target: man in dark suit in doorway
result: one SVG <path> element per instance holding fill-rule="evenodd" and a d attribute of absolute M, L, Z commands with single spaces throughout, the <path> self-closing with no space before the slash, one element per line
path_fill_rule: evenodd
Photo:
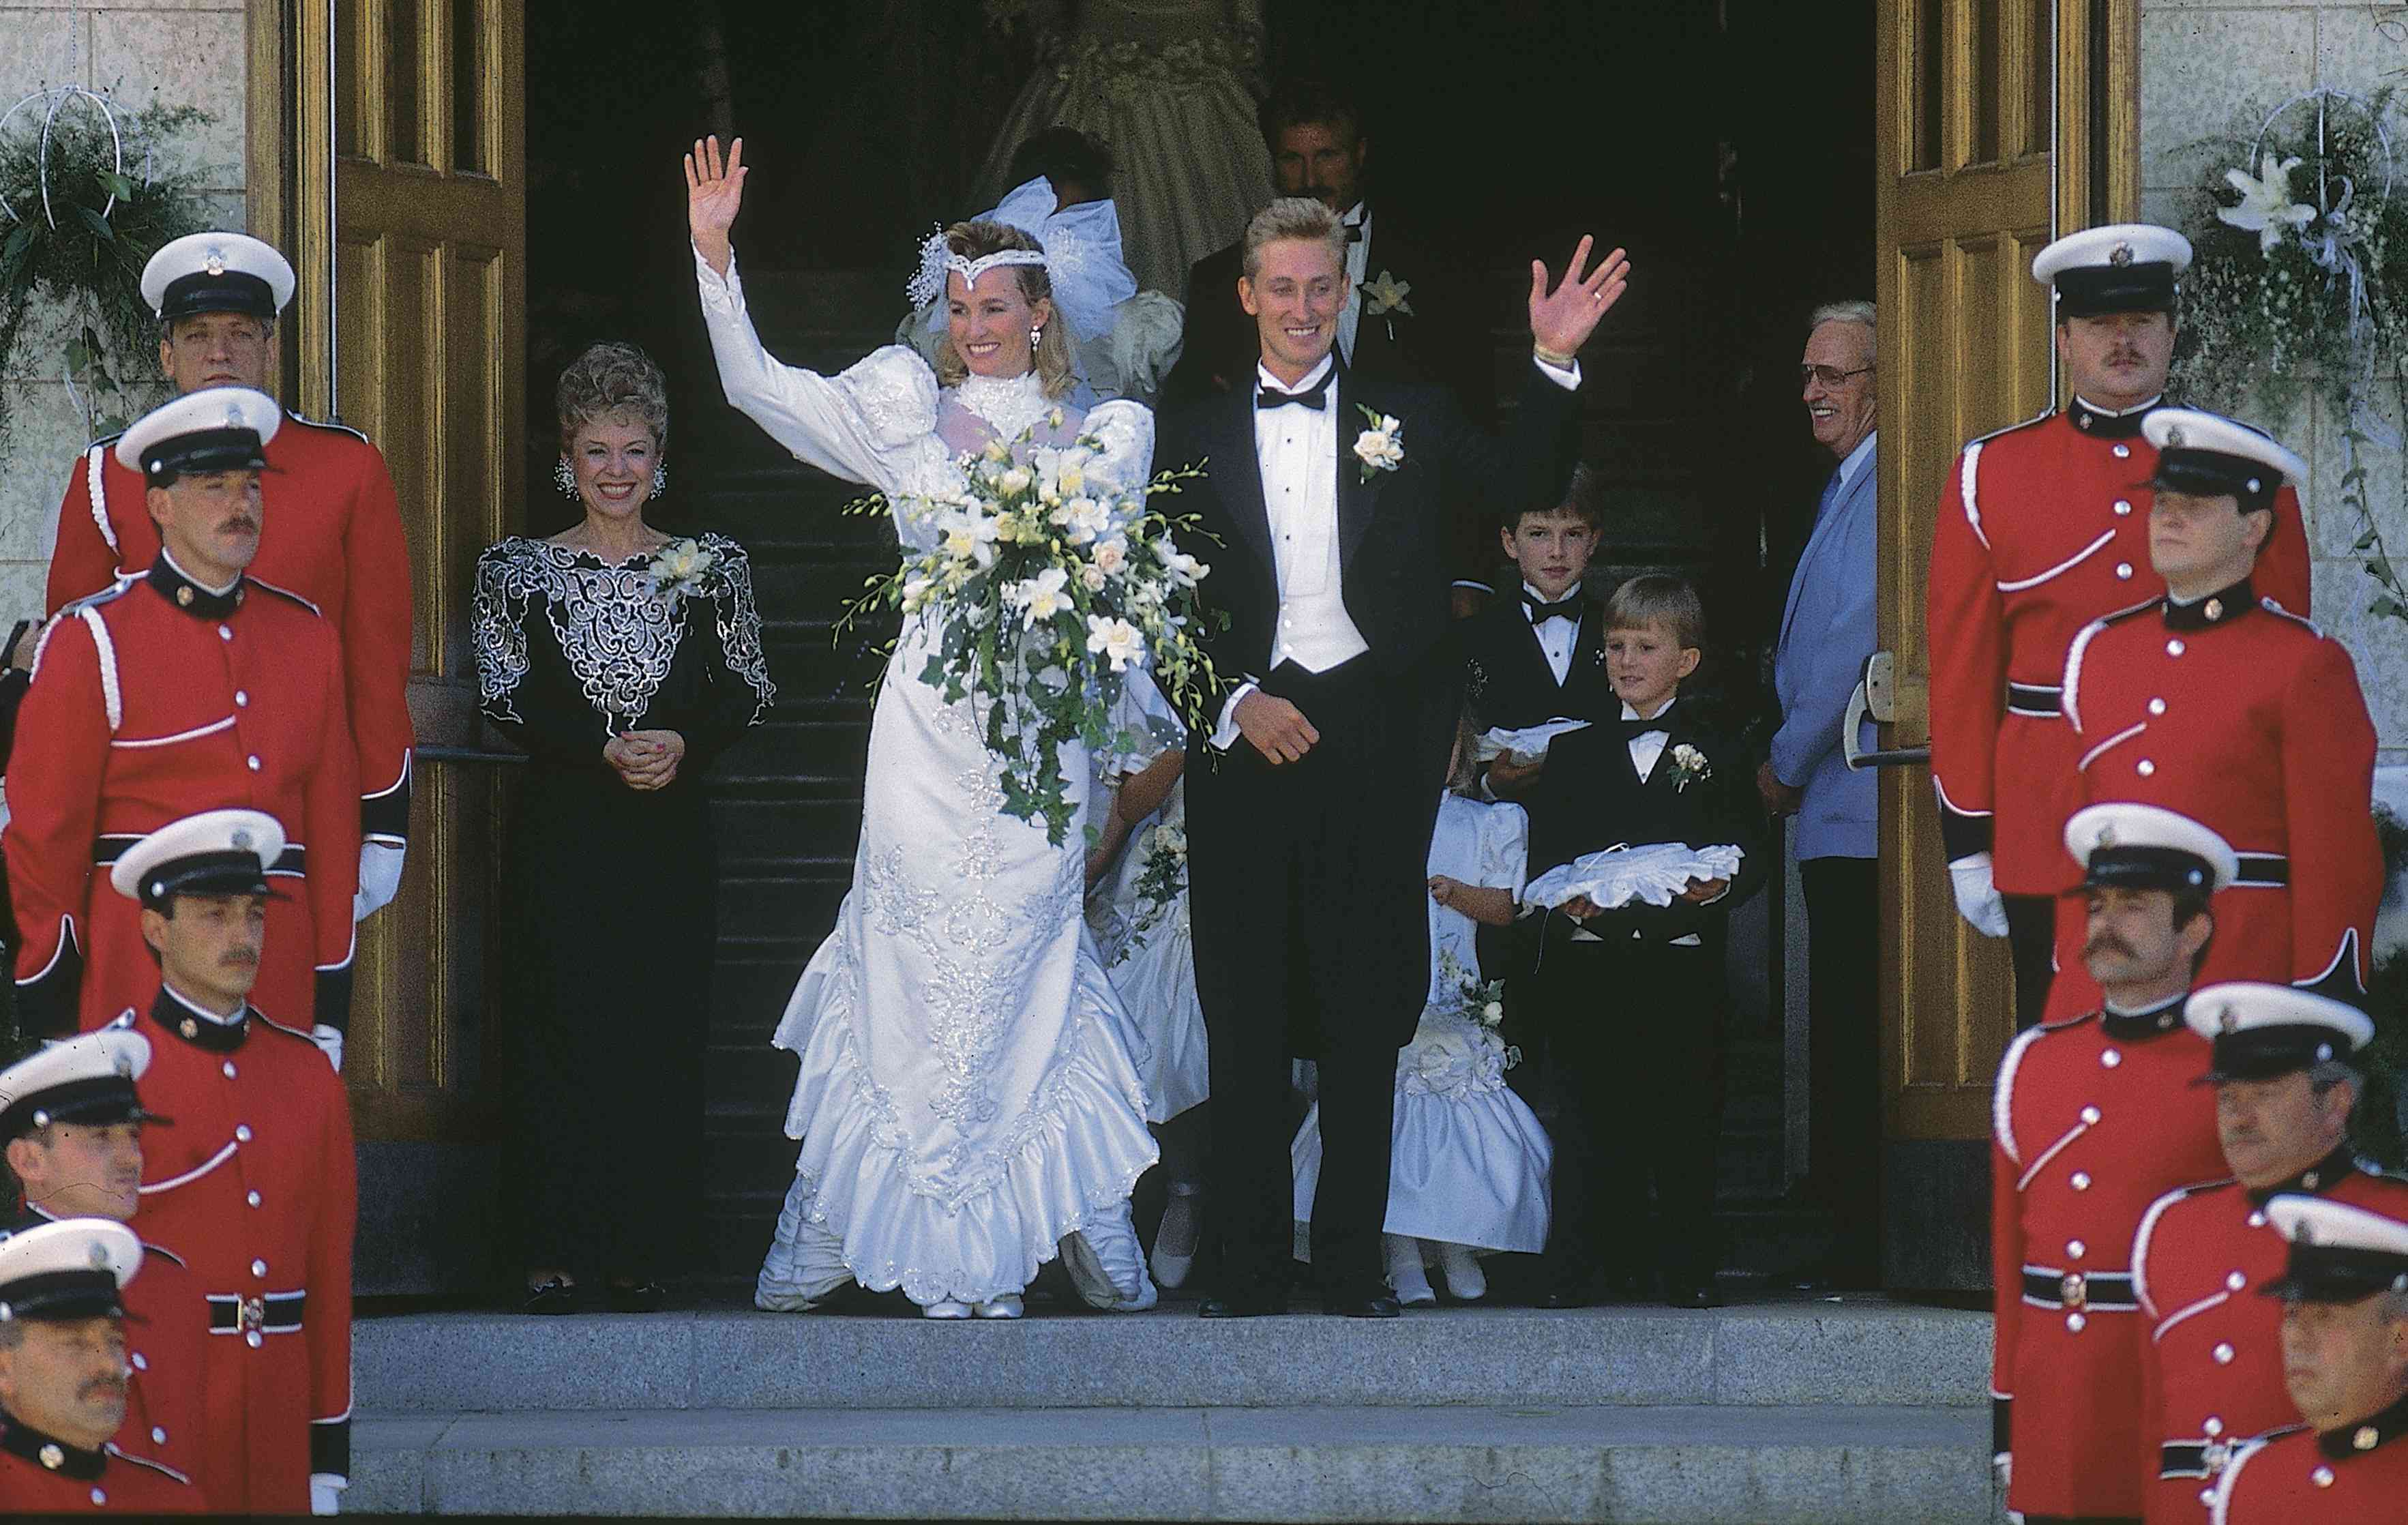
<path fill-rule="evenodd" d="M 1512 435 L 1500 443 L 1472 427 L 1439 388 L 1354 376 L 1332 352 L 1351 293 L 1343 224 L 1322 201 L 1296 196 L 1276 201 L 1249 225 L 1238 295 L 1256 326 L 1256 357 L 1247 386 L 1167 417 L 1156 458 L 1205 467 L 1181 498 L 1224 548 L 1205 596 L 1228 623 L 1204 636 L 1217 670 L 1237 683 L 1211 734 L 1192 740 L 1189 785 L 1192 918 L 1218 1118 L 1208 1191 L 1227 1237 L 1222 1282 L 1205 1317 L 1283 1311 L 1294 1203 L 1284 1105 L 1292 1032 L 1318 1056 L 1325 1159 L 1312 1229 L 1312 1255 L 1327 1312 L 1395 1317 L 1399 1306 L 1383 1284 L 1380 1236 L 1386 1204 L 1396 1053 L 1413 1032 L 1429 980 L 1426 862 L 1460 696 L 1442 552 L 1445 513 L 1459 502 L 1488 511 L 1552 497 L 1568 476 L 1578 350 L 1625 289 L 1627 265 L 1618 249 L 1590 270 L 1584 238 L 1558 285 L 1534 261 L 1528 307 L 1535 347 Z"/>

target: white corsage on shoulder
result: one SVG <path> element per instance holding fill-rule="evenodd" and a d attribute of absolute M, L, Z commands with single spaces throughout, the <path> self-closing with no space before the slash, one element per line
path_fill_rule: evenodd
<path fill-rule="evenodd" d="M 1402 420 L 1358 404 L 1358 409 L 1372 425 L 1362 431 L 1354 445 L 1354 452 L 1360 463 L 1361 481 L 1368 484 L 1378 472 L 1395 471 L 1400 468 L 1405 458 L 1401 439 Z"/>

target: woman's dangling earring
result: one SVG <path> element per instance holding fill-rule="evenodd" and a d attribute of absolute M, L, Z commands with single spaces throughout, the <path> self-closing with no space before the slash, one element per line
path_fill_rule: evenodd
<path fill-rule="evenodd" d="M 557 460 L 553 476 L 555 482 L 564 495 L 573 499 L 579 496 L 574 470 L 567 457 L 564 455 Z"/>
<path fill-rule="evenodd" d="M 667 483 L 667 480 L 665 464 L 656 464 L 651 485 L 651 496 L 656 497 L 665 493 Z"/>
<path fill-rule="evenodd" d="M 1033 325 L 1030 334 L 1032 358 L 1039 347 L 1041 340 L 1042 330 L 1041 325 Z"/>

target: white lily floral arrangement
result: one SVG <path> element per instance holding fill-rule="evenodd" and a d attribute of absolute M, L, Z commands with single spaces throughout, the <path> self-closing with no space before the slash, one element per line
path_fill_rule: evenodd
<path fill-rule="evenodd" d="M 692 537 L 673 540 L 660 548 L 647 567 L 658 592 L 672 602 L 688 595 L 701 592 L 710 574 L 717 567 L 717 554 Z"/>
<path fill-rule="evenodd" d="M 1440 981 L 1448 995 L 1439 1005 L 1440 1013 L 1467 1022 L 1487 1034 L 1497 1034 L 1503 1018 L 1505 980 L 1482 981 L 1477 971 L 1466 970 L 1451 951 L 1440 951 Z M 1503 1047 L 1503 1067 L 1510 1070 L 1520 1062 L 1522 1056 L 1517 1044 Z"/>
<path fill-rule="evenodd" d="M 2303 399 L 2316 397 L 2339 437 L 2343 468 L 2337 482 L 2318 485 L 2356 517 L 2353 553 L 2377 586 L 2369 607 L 2377 615 L 2408 623 L 2408 584 L 2390 560 L 2368 490 L 2367 450 L 2401 451 L 2400 424 L 2408 407 L 2408 198 L 2396 193 L 2394 89 L 2387 86 L 2366 97 L 2326 88 L 2292 97 L 2272 109 L 2246 108 L 2232 134 L 2187 147 L 2204 167 L 2185 227 L 2196 256 L 2184 279 L 2172 394 L 2187 404 L 2253 420 L 2281 432 L 2304 433 Z"/>
<path fill-rule="evenodd" d="M 1710 761 L 1700 750 L 1687 742 L 1674 744 L 1670 753 L 1670 771 L 1669 775 L 1676 793 L 1683 793 L 1691 784 L 1712 779 L 1713 772 Z"/>
<path fill-rule="evenodd" d="M 1359 404 L 1358 409 L 1370 424 L 1358 435 L 1353 449 L 1360 466 L 1362 482 L 1369 483 L 1377 473 L 1398 470 L 1405 459 L 1402 439 L 1403 421 Z"/>
<path fill-rule="evenodd" d="M 1140 866 L 1134 888 L 1138 907 L 1125 936 L 1111 960 L 1117 966 L 1145 943 L 1153 930 L 1162 924 L 1186 890 L 1188 843 L 1183 825 L 1167 821 L 1148 828 L 1140 839 Z"/>
<path fill-rule="evenodd" d="M 1078 815 L 1059 759 L 1064 744 L 1081 741 L 1092 751 L 1138 743 L 1114 727 L 1115 703 L 1131 669 L 1146 669 L 1173 709 L 1192 723 L 1203 716 L 1216 680 L 1196 637 L 1197 589 L 1211 568 L 1179 545 L 1180 537 L 1199 538 L 1196 515 L 1170 515 L 1149 506 L 1198 470 L 1166 470 L 1134 490 L 1116 490 L 1088 475 L 1104 447 L 1091 435 L 1064 447 L 1035 444 L 1034 429 L 960 457 L 957 487 L 902 505 L 905 515 L 934 531 L 931 549 L 907 550 L 896 571 L 871 580 L 838 628 L 882 604 L 931 627 L 935 640 L 919 677 L 953 703 L 974 699 L 987 749 L 999 764 L 1004 814 L 1043 823 L 1054 844 L 1064 842 Z M 890 506 L 882 495 L 850 505 L 849 512 L 885 513 Z"/>

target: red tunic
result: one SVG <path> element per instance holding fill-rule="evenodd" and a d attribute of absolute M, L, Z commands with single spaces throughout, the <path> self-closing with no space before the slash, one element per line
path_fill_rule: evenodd
<path fill-rule="evenodd" d="M 112 1443 L 97 1453 L 73 1449 L 9 1421 L 0 1426 L 0 1513 L 53 1515 L 91 1514 L 145 1516 L 205 1513 L 208 1509 L 205 1491 L 171 1467 L 122 1451 Z"/>
<path fill-rule="evenodd" d="M 2158 1200 L 2143 1221 L 2134 1246 L 2135 1283 L 2154 1336 L 2143 1348 L 2144 1413 L 2150 1419 L 2141 1463 L 2151 1477 L 2145 1510 L 2148 1525 L 2206 1525 L 2212 1493 L 2237 1445 L 2300 1419 L 2285 1388 L 2280 1344 L 2281 1304 L 2257 1289 L 2285 1274 L 2288 1247 L 2258 1209 L 2272 1191 L 2253 1192 L 2229 1180 L 2176 1190 Z M 2408 1181 L 2381 1174 L 2341 1153 L 2276 1190 L 2314 1192 L 2393 1217 L 2408 1218 Z"/>
<path fill-rule="evenodd" d="M 2129 1257 L 2136 1229 L 2149 1205 L 2174 1185 L 2204 1179 L 2222 1170 L 2212 1090 L 2191 1084 L 2209 1069 L 2212 1049 L 2170 1009 L 2132 1017 L 2090 1015 L 2028 1029 L 2014 1042 L 2002 1061 L 1994 1098 L 1992 1251 L 1996 1294 L 1993 1393 L 1997 1443 L 2014 1458 L 2008 1507 L 2024 1515 L 2133 1517 L 2142 1509 L 2141 1348 L 2145 1337 L 2129 1283 Z"/>
<path fill-rule="evenodd" d="M 308 1037 L 251 1012 L 241 1024 L 211 1024 L 162 991 L 154 1008 L 118 1019 L 152 1043 L 153 1062 L 141 1082 L 145 1105 L 175 1119 L 175 1126 L 146 1131 L 142 1228 L 186 1260 L 209 1306 L 200 1380 L 206 1441 L 195 1479 L 221 1508 L 252 1512 L 307 1512 L 311 1473 L 348 1475 L 351 1279 L 356 1187 L 352 1135 L 341 1081 Z"/>
<path fill-rule="evenodd" d="M 322 611 L 338 637 L 365 832 L 371 839 L 400 843 L 408 829 L 408 766 L 413 733 L 406 695 L 411 661 L 412 592 L 408 550 L 392 481 L 381 454 L 362 434 L 289 413 L 264 453 L 270 468 L 261 479 L 264 524 L 252 572 L 262 581 L 298 594 Z M 146 571 L 161 548 L 139 474 L 117 462 L 112 437 L 91 445 L 71 474 L 62 503 L 47 592 L 50 611 L 106 588 L 120 575 Z"/>
<path fill-rule="evenodd" d="M 1951 860 L 1989 848 L 1996 887 L 2008 894 L 2048 895 L 2073 886 L 2080 875 L 2063 848 L 2056 780 L 2071 770 L 2080 751 L 2057 719 L 2067 649 L 2084 625 L 2165 591 L 2150 562 L 2147 528 L 2157 451 L 2138 433 L 2140 415 L 2099 415 L 2078 404 L 1968 444 L 1948 477 L 1937 518 L 1926 595 L 1932 770 L 1940 798 L 1945 850 Z M 2287 485 L 2276 497 L 2274 528 L 2260 559 L 2260 588 L 2291 610 L 2309 610 L 2309 554 L 2296 495 Z"/>
<path fill-rule="evenodd" d="M 120 1294 L 127 1315 L 123 1327 L 130 1370 L 127 1414 L 116 1440 L 128 1453 L 164 1463 L 190 1476 L 199 1456 L 199 1374 L 207 1323 L 206 1303 L 190 1270 L 170 1250 L 145 1241 L 143 1263 Z M 31 1206 L 17 1230 L 58 1220 L 52 1216 Z"/>
<path fill-rule="evenodd" d="M 289 837 L 286 856 L 272 871 L 283 893 L 271 901 L 256 998 L 265 1007 L 343 1027 L 348 1014 L 360 816 L 338 655 L 331 627 L 298 598 L 248 581 L 232 595 L 179 602 L 193 588 L 162 561 L 146 578 L 121 580 L 108 592 L 73 605 L 45 630 L 7 780 L 11 815 L 1 837 L 22 942 L 16 951 L 20 1025 L 44 1036 L 96 1027 L 156 993 L 159 969 L 139 933 L 139 906 L 111 888 L 105 865 L 135 839 L 199 811 L 244 806 L 275 815 Z"/>
<path fill-rule="evenodd" d="M 2068 782 L 2069 810 L 2101 801 L 2139 801 L 2176 811 L 2214 829 L 2243 856 L 2241 880 L 2214 899 L 2214 932 L 2198 985 L 2239 980 L 2312 985 L 2332 975 L 2363 988 L 2369 937 L 2385 880 L 2371 808 L 2376 737 L 2348 653 L 2310 623 L 2251 597 L 2247 583 L 2182 610 L 2155 602 L 2094 624 L 2078 636 L 2066 665 L 2067 731 L 2082 749 Z M 2049 994 L 2051 1014 L 2097 1000 L 2097 988 L 2081 964 L 2084 906 L 2072 898 L 2059 907 L 2058 978 Z"/>
<path fill-rule="evenodd" d="M 2303 1428 L 2284 1431 L 2239 1454 L 2224 1474 L 2209 1516 L 2214 1525 L 2393 1525 L 2408 1516 L 2408 1398 L 2366 1423 L 2322 1435 Z"/>

